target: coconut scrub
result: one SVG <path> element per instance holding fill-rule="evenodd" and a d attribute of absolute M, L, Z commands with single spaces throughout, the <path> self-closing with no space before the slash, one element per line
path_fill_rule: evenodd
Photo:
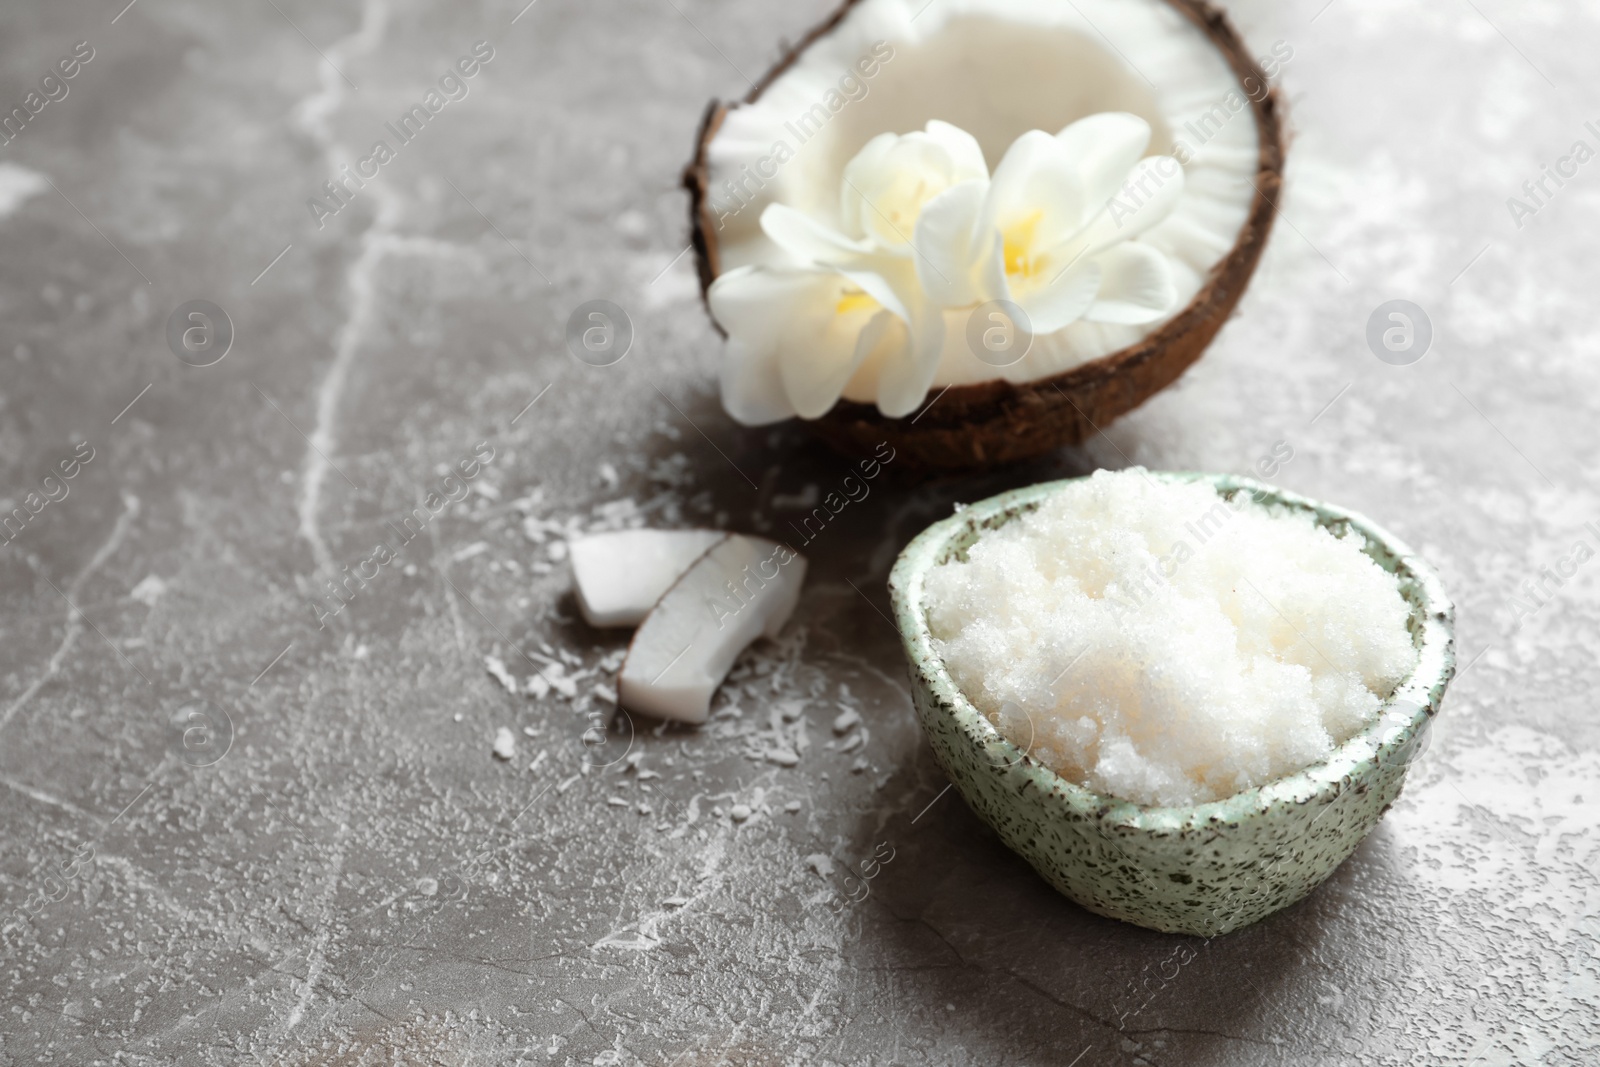
<path fill-rule="evenodd" d="M 1099 793 L 1150 806 L 1187 806 L 1225 798 L 1319 763 L 1376 717 L 1383 702 L 1418 662 L 1404 601 L 1394 579 L 1366 554 L 1360 533 L 1335 534 L 1302 512 L 1255 502 L 1247 492 L 1222 495 L 1208 483 L 1155 480 L 1138 468 L 1121 472 L 1100 471 L 1053 494 L 1036 509 L 982 535 L 964 554 L 936 567 L 927 575 L 925 602 L 930 633 L 954 682 L 1007 739 L 1063 777 Z"/>

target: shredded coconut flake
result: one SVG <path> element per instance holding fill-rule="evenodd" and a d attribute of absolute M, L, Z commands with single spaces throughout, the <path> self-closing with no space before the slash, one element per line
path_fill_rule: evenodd
<path fill-rule="evenodd" d="M 515 694 L 518 688 L 515 677 L 509 672 L 505 663 L 500 657 L 493 655 L 484 655 L 484 664 L 488 673 L 510 693 Z"/>

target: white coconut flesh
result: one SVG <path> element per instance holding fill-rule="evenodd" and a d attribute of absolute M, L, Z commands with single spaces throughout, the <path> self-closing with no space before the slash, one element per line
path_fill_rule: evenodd
<path fill-rule="evenodd" d="M 619 676 L 619 702 L 625 710 L 693 724 L 707 722 L 712 697 L 738 656 L 753 640 L 778 637 L 798 601 L 808 561 L 787 547 L 762 538 L 732 535 L 718 542 L 693 563 L 652 608 L 636 632 Z"/>
<path fill-rule="evenodd" d="M 637 626 L 672 585 L 700 556 L 728 535 L 722 531 L 633 529 L 592 534 L 572 541 L 569 546 L 575 592 L 581 612 L 588 623 L 598 628 Z"/>
<path fill-rule="evenodd" d="M 796 262 L 763 233 L 759 219 L 768 203 L 788 204 L 830 226 L 840 227 L 841 181 L 845 166 L 874 135 L 922 130 L 931 119 L 946 121 L 975 136 L 992 171 L 1018 136 L 1035 129 L 1053 134 L 1084 117 L 1114 110 L 1138 115 L 1152 128 L 1146 155 L 1173 155 L 1183 162 L 1183 192 L 1171 214 L 1136 239 L 1167 256 L 1177 297 L 1165 317 L 1139 326 L 1081 320 L 1034 340 L 1026 357 L 1004 368 L 977 358 L 965 337 L 969 311 L 945 309 L 946 330 L 933 388 L 992 380 L 1032 381 L 1062 372 L 1138 342 L 1191 303 L 1211 271 L 1237 243 L 1254 197 L 1260 143 L 1249 97 L 1261 98 L 1265 85 L 1246 91 L 1216 46 L 1196 24 L 1163 0 L 862 0 L 769 85 L 758 101 L 731 109 L 708 146 L 708 217 L 723 273 L 744 265 L 779 266 Z M 881 369 L 870 356 L 844 385 L 844 399 L 874 403 Z M 867 78 L 857 66 L 881 41 L 894 50 Z"/>

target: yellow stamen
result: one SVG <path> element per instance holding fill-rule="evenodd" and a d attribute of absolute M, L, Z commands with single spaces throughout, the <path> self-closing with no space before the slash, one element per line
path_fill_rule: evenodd
<path fill-rule="evenodd" d="M 835 309 L 836 315 L 843 316 L 857 312 L 870 310 L 876 306 L 877 302 L 863 291 L 852 291 L 844 294 L 837 303 Z"/>
<path fill-rule="evenodd" d="M 1042 210 L 1014 222 L 1002 231 L 1003 253 L 1005 271 L 1009 275 L 1030 276 L 1043 265 L 1035 261 L 1031 254 L 1034 241 L 1034 232 L 1043 215 Z"/>

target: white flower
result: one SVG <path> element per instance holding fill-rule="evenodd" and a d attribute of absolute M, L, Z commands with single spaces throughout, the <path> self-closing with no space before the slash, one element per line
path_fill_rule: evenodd
<path fill-rule="evenodd" d="M 864 146 L 844 169 L 841 185 L 841 222 L 845 235 L 867 239 L 883 250 L 910 255 L 913 236 L 921 211 L 928 202 L 959 182 L 988 177 L 987 165 L 975 137 L 948 123 L 933 119 L 924 130 L 903 135 L 880 134 Z"/>
<path fill-rule="evenodd" d="M 950 124 L 934 120 L 922 132 L 875 136 L 846 166 L 841 184 L 842 233 L 785 204 L 770 204 L 761 216 L 762 231 L 792 260 L 792 267 L 737 270 L 717 279 L 709 294 L 712 312 L 733 341 L 723 375 L 724 406 L 741 422 L 767 422 L 794 414 L 815 419 L 831 408 L 852 378 L 864 368 L 875 376 L 878 408 L 893 418 L 911 413 L 927 395 L 944 343 L 943 306 L 929 297 L 912 262 L 914 236 L 922 207 L 956 184 L 988 173 L 977 140 Z"/>
<path fill-rule="evenodd" d="M 931 121 L 924 131 L 876 136 L 845 166 L 837 229 L 785 204 L 771 204 L 761 215 L 762 231 L 789 259 L 785 264 L 736 268 L 715 280 L 708 295 L 712 313 L 731 339 L 721 379 L 725 407 L 738 421 L 759 425 L 795 415 L 818 418 L 834 405 L 847 386 L 874 396 L 885 416 L 902 417 L 918 408 L 934 380 L 946 339 L 945 311 L 1003 298 L 1022 307 L 1034 335 L 1052 334 L 1079 320 L 1138 325 L 1168 314 L 1177 297 L 1165 256 L 1131 240 L 1170 214 L 1183 189 L 1182 168 L 1170 157 L 1141 158 L 1150 138 L 1149 125 L 1132 114 L 1105 113 L 1076 122 L 1054 136 L 1034 130 L 1015 141 L 990 179 L 976 139 L 946 122 Z"/>
<path fill-rule="evenodd" d="M 910 334 L 903 313 L 889 309 L 848 275 L 827 268 L 746 266 L 720 276 L 708 292 L 712 313 L 729 336 L 729 348 L 722 366 L 721 387 L 724 408 L 739 422 L 755 426 L 793 417 L 818 418 L 835 405 L 845 386 L 861 369 L 901 365 L 909 362 Z"/>
<path fill-rule="evenodd" d="M 1131 240 L 1171 214 L 1183 190 L 1183 167 L 1171 156 L 1141 158 L 1151 135 L 1146 121 L 1127 113 L 1101 113 L 1072 124 L 1053 137 L 1039 130 L 1027 132 L 1010 147 L 989 182 L 971 182 L 953 187 L 925 206 L 915 239 L 922 283 L 943 306 L 961 306 L 991 300 L 1007 299 L 1024 309 L 1034 335 L 1052 334 L 1078 320 L 1135 325 L 1150 323 L 1168 313 L 1177 296 L 1166 256 Z"/>

